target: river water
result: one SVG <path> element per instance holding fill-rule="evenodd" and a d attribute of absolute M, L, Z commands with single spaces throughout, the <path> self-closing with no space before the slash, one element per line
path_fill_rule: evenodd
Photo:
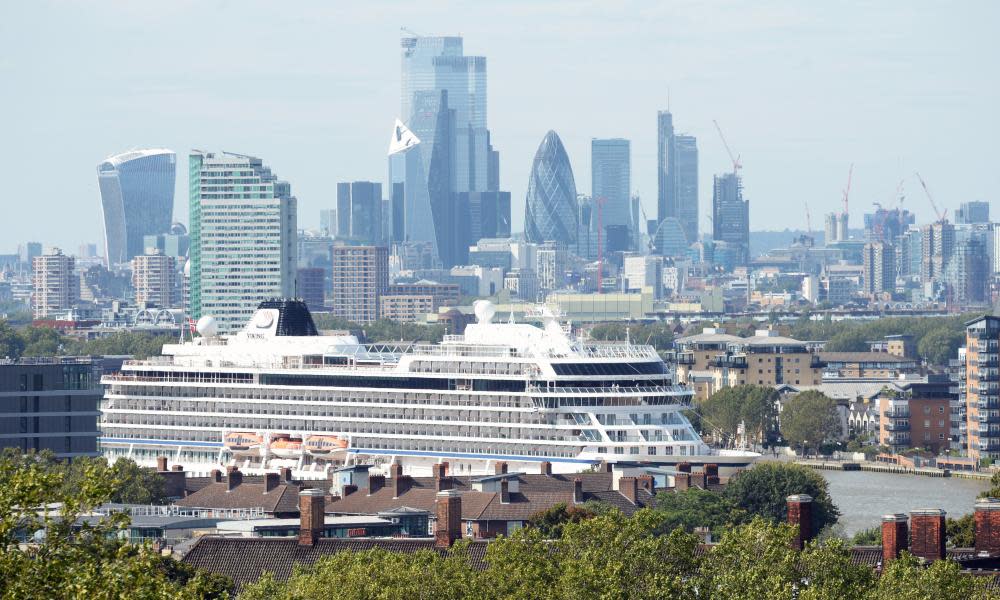
<path fill-rule="evenodd" d="M 858 531 L 880 525 L 882 515 L 894 513 L 909 513 L 912 509 L 925 508 L 943 508 L 949 517 L 957 518 L 973 511 L 974 500 L 981 492 L 989 488 L 988 482 L 959 478 L 946 478 L 858 471 L 844 471 L 818 470 L 829 483 L 829 490 L 833 500 L 841 512 L 839 524 L 849 537 Z"/>

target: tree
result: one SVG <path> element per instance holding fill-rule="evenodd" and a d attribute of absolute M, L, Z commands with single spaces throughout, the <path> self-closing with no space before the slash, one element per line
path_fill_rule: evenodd
<path fill-rule="evenodd" d="M 950 359 L 956 357 L 958 348 L 965 344 L 965 332 L 944 327 L 940 327 L 929 332 L 920 339 L 917 347 L 918 353 L 932 365 L 946 365 Z"/>
<path fill-rule="evenodd" d="M 741 508 L 751 515 L 760 516 L 773 523 L 784 523 L 787 519 L 787 497 L 796 494 L 807 494 L 813 497 L 812 515 L 814 531 L 818 531 L 837 522 L 840 512 L 833 502 L 828 490 L 828 484 L 823 477 L 807 467 L 785 463 L 758 463 L 752 468 L 738 473 L 731 478 L 723 494 L 730 503 Z"/>
<path fill-rule="evenodd" d="M 697 488 L 690 488 L 684 491 L 672 492 L 661 492 L 656 497 L 654 510 L 662 515 L 664 520 L 660 530 L 663 534 L 679 527 L 690 533 L 699 527 L 707 527 L 716 535 L 720 534 L 724 529 L 737 525 L 745 520 L 746 514 L 743 509 L 735 505 L 726 497 L 718 493 Z"/>
<path fill-rule="evenodd" d="M 795 395 L 785 402 L 779 418 L 781 434 L 790 445 L 805 449 L 809 447 L 818 447 L 826 442 L 835 440 L 841 433 L 842 429 L 840 418 L 836 410 L 836 403 L 821 392 L 811 390 Z"/>
<path fill-rule="evenodd" d="M 975 529 L 974 516 L 971 514 L 966 514 L 958 519 L 946 518 L 946 535 L 948 544 L 953 547 L 964 548 L 969 548 L 974 546 L 975 536 Z"/>
<path fill-rule="evenodd" d="M 722 388 L 701 404 L 701 414 L 704 420 L 720 439 L 722 444 L 728 447 L 734 444 L 741 424 L 747 439 L 762 444 L 776 428 L 776 408 L 777 392 L 771 388 L 753 385 L 741 385 L 733 387 Z"/>
<path fill-rule="evenodd" d="M 547 509 L 536 513 L 529 518 L 528 525 L 537 529 L 544 536 L 548 538 L 558 538 L 562 536 L 563 526 L 567 523 L 575 523 L 596 516 L 595 513 L 583 507 L 574 506 L 570 507 L 565 503 L 558 503 Z"/>
<path fill-rule="evenodd" d="M 876 546 L 881 545 L 882 539 L 881 528 L 877 526 L 871 528 L 865 529 L 857 532 L 851 537 L 851 545 L 868 546 Z"/>
<path fill-rule="evenodd" d="M 23 354 L 24 348 L 24 341 L 15 329 L 9 325 L 7 319 L 0 321 L 0 358 L 18 358 Z"/>
<path fill-rule="evenodd" d="M 986 578 L 963 574 L 958 563 L 951 560 L 940 560 L 932 562 L 929 566 L 922 565 L 920 560 L 905 552 L 904 555 L 885 566 L 875 588 L 866 596 L 872 600 L 936 600 L 946 598 L 958 598 L 976 600 L 997 597 L 986 590 Z"/>

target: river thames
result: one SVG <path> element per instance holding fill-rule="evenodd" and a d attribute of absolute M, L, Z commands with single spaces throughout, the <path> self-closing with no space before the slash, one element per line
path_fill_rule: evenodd
<path fill-rule="evenodd" d="M 948 517 L 957 518 L 972 512 L 976 497 L 983 491 L 989 488 L 988 482 L 959 478 L 930 477 L 913 475 L 880 473 L 863 471 L 845 471 L 817 470 L 829 483 L 829 490 L 833 500 L 841 512 L 839 523 L 848 537 L 859 531 L 879 525 L 883 514 L 906 513 L 919 508 L 940 508 L 946 511 Z"/>

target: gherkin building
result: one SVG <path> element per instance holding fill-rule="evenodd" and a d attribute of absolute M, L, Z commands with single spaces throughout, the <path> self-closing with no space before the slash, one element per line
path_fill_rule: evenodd
<path fill-rule="evenodd" d="M 537 243 L 552 241 L 568 246 L 575 245 L 577 238 L 578 210 L 574 178 L 568 157 L 559 136 L 551 129 L 543 139 L 535 155 L 530 175 L 527 191 L 525 215 L 525 234 L 527 241 Z"/>

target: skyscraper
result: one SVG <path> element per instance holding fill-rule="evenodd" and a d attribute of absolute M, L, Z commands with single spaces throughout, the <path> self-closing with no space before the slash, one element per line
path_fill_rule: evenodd
<path fill-rule="evenodd" d="M 132 279 L 137 302 L 161 308 L 170 308 L 177 305 L 179 299 L 177 293 L 175 259 L 155 249 L 150 249 L 151 253 L 134 256 L 132 260 Z"/>
<path fill-rule="evenodd" d="M 926 225 L 921 228 L 921 282 L 927 284 L 934 280 L 938 280 L 943 277 L 945 268 L 950 260 L 954 249 L 955 239 L 955 230 L 954 225 L 945 221 L 941 221 Z"/>
<path fill-rule="evenodd" d="M 80 280 L 75 270 L 75 261 L 73 257 L 64 255 L 60 249 L 54 248 L 43 254 L 33 258 L 33 315 L 35 319 L 51 318 L 57 314 L 72 309 L 79 299 L 80 291 Z"/>
<path fill-rule="evenodd" d="M 189 159 L 190 196 L 190 311 L 193 318 L 210 315 L 216 318 L 221 333 L 228 333 L 242 329 L 261 301 L 278 297 L 291 298 L 295 292 L 297 237 L 297 202 L 288 183 L 278 179 L 260 158 L 224 152 L 214 153 L 192 150 Z"/>
<path fill-rule="evenodd" d="M 685 233 L 688 244 L 698 241 L 698 154 L 696 137 L 686 135 L 676 135 L 673 127 L 672 114 L 668 111 L 658 111 L 658 189 L 657 222 L 662 223 L 668 216 L 679 220 Z"/>
<path fill-rule="evenodd" d="M 552 241 L 569 246 L 576 244 L 578 229 L 578 212 L 576 189 L 572 169 L 564 147 L 558 135 L 550 130 L 543 139 L 534 157 L 530 174 L 526 197 L 525 218 L 525 237 L 529 242 L 540 243 Z"/>
<path fill-rule="evenodd" d="M 864 245 L 862 256 L 863 274 L 863 291 L 870 296 L 874 297 L 884 293 L 891 293 L 895 290 L 896 254 L 894 247 L 884 242 L 871 242 Z"/>
<path fill-rule="evenodd" d="M 956 224 L 976 224 L 989 223 L 989 203 L 984 201 L 972 201 L 968 202 L 963 202 L 960 206 L 955 215 L 955 220 Z"/>
<path fill-rule="evenodd" d="M 367 323 L 375 321 L 379 318 L 379 304 L 381 296 L 386 293 L 389 283 L 388 251 L 387 247 L 369 246 L 337 246 L 333 251 L 332 286 L 332 312 L 335 317 L 358 323 Z"/>
<path fill-rule="evenodd" d="M 337 183 L 337 238 L 346 239 L 365 244 L 376 244 L 381 242 L 382 204 L 382 187 L 381 183 L 362 181 Z"/>
<path fill-rule="evenodd" d="M 630 232 L 633 225 L 630 197 L 631 182 L 630 177 L 630 141 L 625 139 L 616 138 L 612 139 L 592 139 L 592 194 L 595 201 L 601 202 L 602 224 L 606 233 L 608 227 L 623 226 Z"/>
<path fill-rule="evenodd" d="M 741 179 L 736 173 L 727 173 L 714 176 L 713 193 L 713 240 L 717 241 L 727 242 L 735 251 L 734 262 L 735 266 L 746 266 L 749 262 L 749 201 L 743 200 Z"/>
<path fill-rule="evenodd" d="M 147 149 L 131 151 L 111 156 L 98 165 L 98 175 L 105 232 L 105 256 L 108 267 L 129 262 L 132 257 L 143 253 L 143 237 L 167 232 L 171 226 L 174 197 L 176 162 L 174 151 L 163 149 Z"/>

